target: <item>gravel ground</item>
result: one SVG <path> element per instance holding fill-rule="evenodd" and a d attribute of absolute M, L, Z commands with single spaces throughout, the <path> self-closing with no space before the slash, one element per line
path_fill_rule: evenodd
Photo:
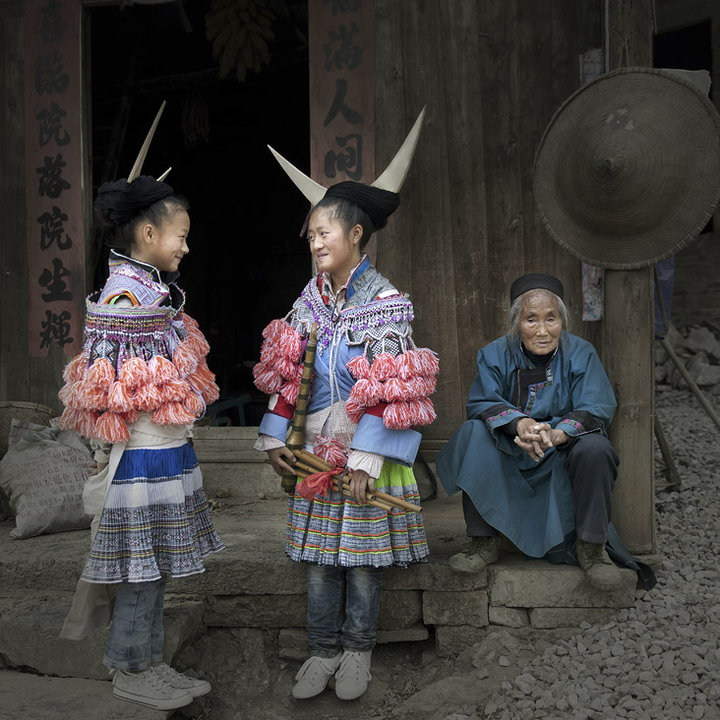
<path fill-rule="evenodd" d="M 720 574 L 717 557 L 720 535 L 718 484 L 720 480 L 720 449 L 716 427 L 689 391 L 658 386 L 656 410 L 666 432 L 682 483 L 680 491 L 658 491 L 656 495 L 658 550 L 663 559 L 656 588 L 648 592 L 638 590 L 636 607 L 619 612 L 617 621 L 604 626 L 584 626 L 578 634 L 550 645 L 535 660 L 519 660 L 522 672 L 503 682 L 500 690 L 492 694 L 478 716 L 506 720 L 561 718 L 603 720 L 608 718 L 720 720 Z M 663 483 L 663 464 L 659 451 L 656 457 L 656 483 Z M 447 720 L 475 715 L 446 715 Z M 720 395 L 711 396 L 716 407 Z"/>
<path fill-rule="evenodd" d="M 586 624 L 580 628 L 555 630 L 511 629 L 491 625 L 483 642 L 469 647 L 457 658 L 437 659 L 431 644 L 405 649 L 378 646 L 373 658 L 373 679 L 367 694 L 356 702 L 342 703 L 329 691 L 310 701 L 290 701 L 289 692 L 297 663 L 279 668 L 266 690 L 251 700 L 242 689 L 236 694 L 221 691 L 204 716 L 211 720 L 235 720 L 240 717 L 256 720 L 424 719 L 429 720 L 606 720 L 625 717 L 634 720 L 720 720 L 720 572 L 716 564 L 720 537 L 718 485 L 720 478 L 720 448 L 713 423 L 691 392 L 660 385 L 656 395 L 656 409 L 670 444 L 682 483 L 680 491 L 657 490 L 656 496 L 658 552 L 663 563 L 657 570 L 658 584 L 650 591 L 638 590 L 636 607 L 619 611 L 616 620 L 603 626 Z M 656 447 L 656 484 L 664 482 L 662 457 Z M 720 386 L 715 393 L 706 393 L 715 406 L 720 405 Z"/>

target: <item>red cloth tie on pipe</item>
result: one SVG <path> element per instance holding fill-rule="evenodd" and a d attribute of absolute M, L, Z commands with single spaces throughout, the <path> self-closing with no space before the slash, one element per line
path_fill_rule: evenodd
<path fill-rule="evenodd" d="M 344 472 L 345 468 L 340 467 L 336 467 L 328 471 L 311 474 L 304 478 L 297 486 L 297 490 L 300 495 L 308 501 L 312 501 L 318 495 L 327 495 L 332 488 L 333 484 L 333 478 Z"/>

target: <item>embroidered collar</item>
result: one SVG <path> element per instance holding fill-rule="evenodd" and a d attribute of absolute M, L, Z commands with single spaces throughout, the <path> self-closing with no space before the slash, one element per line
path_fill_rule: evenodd
<path fill-rule="evenodd" d="M 153 265 L 129 256 L 124 255 L 115 249 L 111 249 L 108 262 L 110 273 L 116 268 L 125 264 L 129 264 L 133 266 L 137 269 L 147 274 L 147 278 L 155 282 L 166 285 L 176 281 L 179 277 L 179 272 L 169 272 L 160 271 Z"/>
<path fill-rule="evenodd" d="M 356 282 L 365 272 L 370 266 L 370 258 L 364 254 L 360 261 L 351 271 L 347 280 L 339 290 L 335 294 L 332 289 L 332 280 L 330 274 L 326 272 L 319 274 L 318 279 L 318 288 L 326 305 L 332 304 L 337 304 L 342 292 L 345 291 L 345 299 L 348 300 L 356 293 L 355 286 Z"/>

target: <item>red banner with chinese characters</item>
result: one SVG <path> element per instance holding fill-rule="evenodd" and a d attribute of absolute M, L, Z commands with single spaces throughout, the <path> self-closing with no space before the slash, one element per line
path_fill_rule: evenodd
<path fill-rule="evenodd" d="M 374 19 L 373 0 L 309 0 L 310 125 L 311 137 L 311 177 L 326 187 L 346 179 L 370 183 L 375 180 L 375 99 L 373 25 Z"/>
<path fill-rule="evenodd" d="M 81 68 L 81 0 L 26 0 L 24 10 L 25 44 L 26 191 L 29 288 L 29 356 L 34 357 L 46 356 L 51 346 L 58 346 L 68 354 L 76 353 L 81 346 L 84 297 L 84 261 L 82 209 Z"/>

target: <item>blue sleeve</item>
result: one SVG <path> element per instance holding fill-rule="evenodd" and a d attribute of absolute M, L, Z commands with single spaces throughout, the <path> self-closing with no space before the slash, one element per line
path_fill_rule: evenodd
<path fill-rule="evenodd" d="M 383 456 L 390 461 L 406 466 L 412 467 L 420 444 L 421 434 L 413 429 L 400 430 L 390 429 L 385 426 L 381 417 L 369 414 L 365 414 L 360 420 L 351 443 L 351 449 L 375 453 Z"/>
<path fill-rule="evenodd" d="M 480 419 L 493 431 L 518 419 L 527 416 L 510 402 L 513 384 L 513 370 L 514 364 L 507 348 L 507 342 L 504 337 L 493 342 L 478 352 L 477 361 L 478 371 L 470 389 L 466 406 L 467 420 Z"/>
<path fill-rule="evenodd" d="M 266 412 L 263 417 L 259 427 L 258 434 L 262 434 L 274 437 L 283 442 L 286 442 L 288 429 L 290 423 L 289 419 L 271 412 Z"/>
<path fill-rule="evenodd" d="M 572 372 L 570 389 L 572 410 L 559 419 L 556 427 L 570 436 L 575 436 L 607 429 L 613 417 L 617 404 L 610 382 L 597 354 L 591 344 L 578 339 L 578 347 L 572 355 Z"/>

